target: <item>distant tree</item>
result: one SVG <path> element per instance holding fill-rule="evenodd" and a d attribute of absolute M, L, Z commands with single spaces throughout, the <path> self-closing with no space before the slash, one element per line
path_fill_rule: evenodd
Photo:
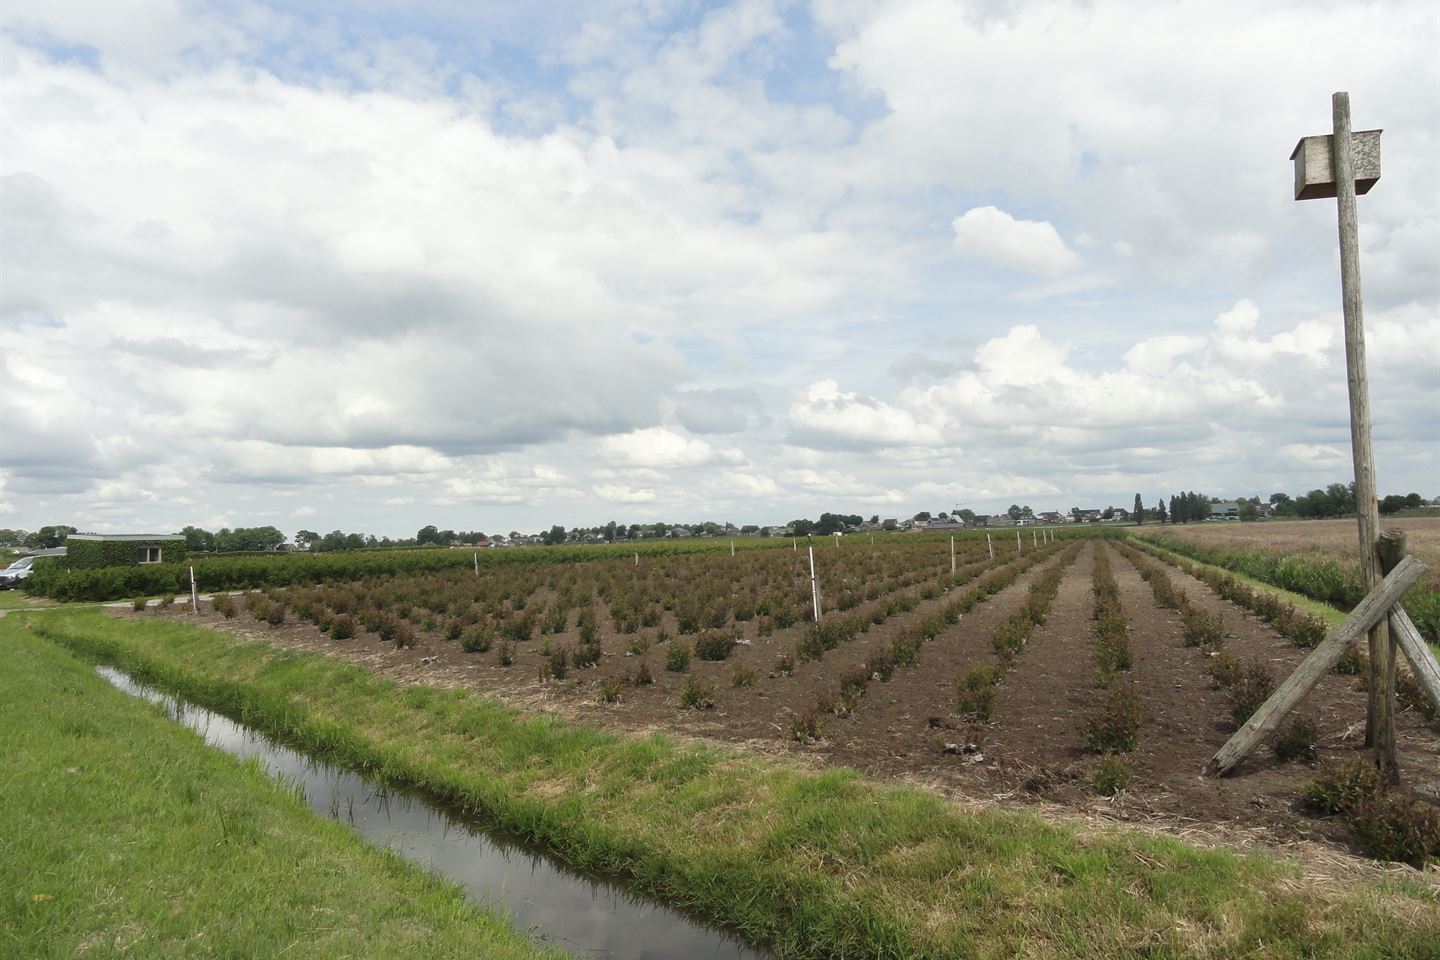
<path fill-rule="evenodd" d="M 566 531 L 564 527 L 560 525 L 554 525 L 550 530 L 541 534 L 542 543 L 549 545 L 553 545 L 564 543 L 566 539 Z"/>
<path fill-rule="evenodd" d="M 641 526 L 637 523 L 632 523 L 628 529 L 628 535 L 629 539 L 639 539 L 641 536 Z"/>
<path fill-rule="evenodd" d="M 789 525 L 797 536 L 805 536 L 810 535 L 816 525 L 811 521 L 803 518 L 792 521 Z"/>
<path fill-rule="evenodd" d="M 1101 520 L 1110 520 L 1114 518 L 1114 508 L 1107 506 L 1101 514 Z"/>
<path fill-rule="evenodd" d="M 740 528 L 740 533 L 743 535 L 752 535 L 760 532 L 760 527 L 757 525 L 745 525 Z"/>
<path fill-rule="evenodd" d="M 7 528 L 0 528 L 0 546 L 7 547 L 22 546 L 27 536 L 27 531 Z"/>
<path fill-rule="evenodd" d="M 1330 484 L 1325 491 L 1334 506 L 1337 515 L 1346 515 L 1355 513 L 1355 486 L 1353 482 L 1349 484 L 1337 483 Z"/>
<path fill-rule="evenodd" d="M 921 511 L 914 515 L 913 520 L 917 522 L 922 522 L 932 520 L 932 515 L 927 511 Z"/>
<path fill-rule="evenodd" d="M 1252 522 L 1258 519 L 1259 515 L 1259 509 L 1257 505 L 1248 500 L 1242 500 L 1239 504 L 1238 517 L 1241 522 Z"/>
<path fill-rule="evenodd" d="M 1177 496 L 1172 495 L 1169 500 L 1169 523 L 1176 524 L 1181 521 L 1181 505 Z"/>
<path fill-rule="evenodd" d="M 967 524 L 973 524 L 976 516 L 973 510 L 966 508 L 956 512 L 955 516 Z"/>
<path fill-rule="evenodd" d="M 1137 525 L 1143 524 L 1145 519 L 1145 512 L 1141 497 L 1137 491 L 1134 498 L 1133 516 Z"/>
<path fill-rule="evenodd" d="M 612 520 L 605 525 L 603 536 L 607 542 L 612 542 L 616 539 L 617 531 L 617 523 Z"/>
<path fill-rule="evenodd" d="M 62 546 L 67 536 L 78 532 L 76 527 L 64 525 L 47 525 L 30 534 L 25 538 L 24 545 L 32 549 L 53 549 Z"/>
<path fill-rule="evenodd" d="M 872 524 L 877 524 L 880 522 L 880 518 L 878 514 L 872 516 L 869 521 Z"/>
<path fill-rule="evenodd" d="M 1014 520 L 1020 519 L 1023 514 L 1022 508 L 1017 504 L 1011 504 L 1008 508 L 1006 512 L 1009 517 Z"/>
<path fill-rule="evenodd" d="M 1165 499 L 1162 497 L 1157 500 L 1157 505 L 1155 509 L 1156 518 L 1159 523 L 1163 523 L 1167 522 L 1168 516 Z"/>
<path fill-rule="evenodd" d="M 310 549 L 314 543 L 322 539 L 320 534 L 313 531 L 305 530 L 298 530 L 294 536 L 294 540 L 297 545 L 303 549 Z"/>
<path fill-rule="evenodd" d="M 207 530 L 194 526 L 185 526 L 181 532 L 186 538 L 187 551 L 192 553 L 207 552 L 214 552 L 216 548 L 215 535 Z"/>

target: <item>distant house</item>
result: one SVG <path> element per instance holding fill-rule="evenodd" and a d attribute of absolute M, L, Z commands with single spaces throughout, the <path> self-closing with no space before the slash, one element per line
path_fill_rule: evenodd
<path fill-rule="evenodd" d="M 1209 520 L 1238 520 L 1240 513 L 1240 504 L 1235 501 L 1221 501 L 1210 504 Z"/>
<path fill-rule="evenodd" d="M 66 539 L 66 566 L 74 569 L 137 565 L 155 563 L 179 563 L 187 557 L 185 535 L 99 534 L 71 534 Z"/>
<path fill-rule="evenodd" d="M 1066 517 L 1055 511 L 1046 511 L 1037 515 L 1040 522 L 1048 525 L 1059 524 L 1067 522 Z"/>
<path fill-rule="evenodd" d="M 943 519 L 936 518 L 926 522 L 924 528 L 927 532 L 942 531 L 957 531 L 966 529 L 963 521 L 956 519 L 947 518 Z"/>

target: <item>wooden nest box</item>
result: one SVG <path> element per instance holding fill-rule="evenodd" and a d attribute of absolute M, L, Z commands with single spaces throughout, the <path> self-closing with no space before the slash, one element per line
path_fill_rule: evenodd
<path fill-rule="evenodd" d="M 1293 150 L 1295 200 L 1337 197 L 1337 191 L 1332 168 L 1332 149 L 1333 135 L 1303 137 Z M 1380 145 L 1381 129 L 1356 131 L 1351 134 L 1352 160 L 1356 195 L 1366 194 L 1380 178 L 1381 156 Z"/>

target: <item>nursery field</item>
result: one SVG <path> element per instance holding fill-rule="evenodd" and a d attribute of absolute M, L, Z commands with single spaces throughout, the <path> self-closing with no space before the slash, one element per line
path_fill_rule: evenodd
<path fill-rule="evenodd" d="M 1355 657 L 1321 683 L 1275 748 L 1258 752 L 1230 778 L 1202 779 L 1200 768 L 1324 634 L 1326 623 L 1236 579 L 1119 536 L 1066 530 L 1057 541 L 996 542 L 993 558 L 984 540 L 940 541 L 844 542 L 814 548 L 822 621 L 813 622 L 809 561 L 804 549 L 618 558 L 572 563 L 423 571 L 223 596 L 194 618 L 186 607 L 153 605 L 116 614 L 129 619 L 186 619 L 293 648 L 322 652 L 403 682 L 480 690 L 515 706 L 626 731 L 666 731 L 785 754 L 972 799 L 1153 824 L 1157 830 L 1269 843 L 1315 840 L 1330 848 L 1365 849 L 1370 835 L 1352 818 L 1311 816 L 1297 801 L 1320 767 L 1361 758 L 1365 698 Z M 1422 699 L 1403 689 L 1399 742 L 1406 784 L 1422 796 L 1440 797 L 1440 727 Z M 1389 851 L 1389 858 L 1419 862 L 1435 851 Z"/>

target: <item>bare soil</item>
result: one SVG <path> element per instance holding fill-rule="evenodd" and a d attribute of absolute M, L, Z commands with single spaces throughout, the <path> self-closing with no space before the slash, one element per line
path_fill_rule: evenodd
<path fill-rule="evenodd" d="M 919 666 L 898 668 L 889 682 L 873 681 L 850 717 L 825 717 L 820 742 L 802 745 L 791 737 L 791 721 L 908 625 L 939 610 L 951 597 L 929 600 L 782 676 L 772 672 L 778 656 L 791 650 L 804 625 L 739 644 L 725 662 L 691 661 L 690 674 L 713 685 L 713 709 L 680 708 L 677 695 L 688 675 L 665 670 L 665 643 L 635 655 L 626 652 L 634 637 L 618 635 L 604 613 L 599 619 L 602 662 L 558 680 L 544 678 L 540 640 L 525 642 L 513 667 L 499 667 L 494 651 L 470 655 L 436 635 L 424 633 L 414 647 L 399 650 L 363 630 L 356 639 L 334 641 L 306 622 L 270 626 L 242 616 L 231 622 L 202 609 L 201 623 L 245 636 L 337 656 L 399 681 L 478 689 L 520 708 L 546 710 L 620 731 L 664 731 L 856 768 L 867 775 L 925 786 L 958 797 L 1055 813 L 1145 822 L 1159 830 L 1273 844 L 1319 841 L 1329 850 L 1344 850 L 1348 838 L 1339 823 L 1304 815 L 1296 806 L 1297 791 L 1316 771 L 1301 763 L 1281 763 L 1264 747 L 1226 779 L 1201 778 L 1200 769 L 1233 732 L 1228 693 L 1213 688 L 1204 650 L 1184 647 L 1179 615 L 1158 605 L 1130 562 L 1101 541 L 1091 541 L 1068 564 L 1046 622 L 1037 626 L 999 689 L 991 724 L 968 723 L 956 711 L 956 681 L 972 664 L 997 661 L 990 641 L 996 627 L 1023 605 L 1029 586 L 1041 572 L 1064 559 L 1046 559 L 921 648 Z M 1128 624 L 1134 663 L 1128 675 L 1140 697 L 1145 720 L 1133 758 L 1137 777 L 1116 797 L 1100 797 L 1086 780 L 1098 759 L 1084 751 L 1083 722 L 1103 696 L 1093 668 L 1092 574 L 1095 552 L 1107 549 Z M 1175 567 L 1165 570 L 1196 606 L 1221 616 L 1230 632 L 1227 650 L 1264 663 L 1279 683 L 1307 653 Z M 1363 751 L 1365 697 L 1357 678 L 1331 674 L 1299 709 L 1317 722 L 1321 761 L 1358 757 Z M 1400 713 L 1397 725 L 1404 777 L 1422 795 L 1440 799 L 1440 730 L 1412 713 Z M 620 703 L 603 703 L 598 694 L 604 679 L 629 677 L 644 661 L 655 683 L 624 687 Z M 753 687 L 731 685 L 738 664 L 756 673 Z M 551 644 L 575 644 L 574 627 Z M 157 615 L 191 617 L 185 609 L 173 608 Z M 123 609 L 117 617 L 157 616 Z"/>

